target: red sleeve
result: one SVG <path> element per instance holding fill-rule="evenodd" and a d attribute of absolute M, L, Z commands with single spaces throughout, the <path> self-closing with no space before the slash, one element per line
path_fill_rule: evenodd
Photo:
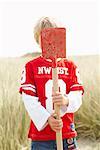
<path fill-rule="evenodd" d="M 84 90 L 81 79 L 80 78 L 79 70 L 75 64 L 73 64 L 72 66 L 72 70 L 71 77 L 72 75 L 70 85 L 70 91 L 76 91 L 79 90 L 77 91 L 81 90 L 83 95 L 84 91 Z"/>
<path fill-rule="evenodd" d="M 19 91 L 22 95 L 22 91 L 23 92 L 27 94 L 32 96 L 36 96 L 36 88 L 35 84 L 34 79 L 33 69 L 31 63 L 28 62 L 25 66 L 22 71 L 21 80 L 21 85 Z"/>

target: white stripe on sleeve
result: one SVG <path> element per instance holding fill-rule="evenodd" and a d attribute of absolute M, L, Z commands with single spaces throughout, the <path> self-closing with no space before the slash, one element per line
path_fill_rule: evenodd
<path fill-rule="evenodd" d="M 34 123 L 36 127 L 38 130 L 39 131 L 43 129 L 47 124 L 47 121 L 50 115 L 48 112 L 41 104 L 38 100 L 38 97 L 28 95 L 23 92 L 22 95 L 22 99 L 24 103 L 26 109 L 31 119 Z"/>
<path fill-rule="evenodd" d="M 29 90 L 34 92 L 35 94 L 36 92 L 36 90 L 30 87 L 23 87 L 24 90 Z"/>
<path fill-rule="evenodd" d="M 30 84 L 24 84 L 20 86 L 23 87 L 30 87 L 36 89 L 36 87 L 34 85 Z"/>
<path fill-rule="evenodd" d="M 73 85 L 69 88 L 76 87 L 83 86 L 80 84 L 75 84 Z"/>

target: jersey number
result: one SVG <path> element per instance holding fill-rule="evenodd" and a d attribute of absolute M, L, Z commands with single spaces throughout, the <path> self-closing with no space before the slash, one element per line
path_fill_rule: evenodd
<path fill-rule="evenodd" d="M 52 93 L 53 81 L 52 80 L 48 80 L 45 85 L 45 94 L 47 98 L 46 101 L 46 109 L 51 113 L 53 113 L 53 108 L 52 97 Z M 66 94 L 66 83 L 61 79 L 59 79 L 58 82 L 60 88 L 60 92 L 63 94 Z"/>
<path fill-rule="evenodd" d="M 26 79 L 26 71 L 25 66 L 22 71 L 21 80 L 21 84 L 25 83 Z"/>

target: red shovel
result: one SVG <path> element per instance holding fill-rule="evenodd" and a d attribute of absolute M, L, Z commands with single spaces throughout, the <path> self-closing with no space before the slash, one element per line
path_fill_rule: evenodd
<path fill-rule="evenodd" d="M 52 61 L 52 75 L 53 85 L 53 89 L 54 93 L 59 92 L 58 78 L 57 65 L 57 58 L 65 58 L 66 56 L 66 29 L 64 28 L 45 28 L 47 29 L 43 29 L 41 33 L 41 42 L 42 52 L 42 56 L 47 59 L 51 59 Z M 62 137 L 62 131 L 58 132 L 56 132 L 56 138 L 57 146 L 57 150 L 63 150 Z M 60 106 L 57 106 L 55 103 L 54 108 L 55 112 L 57 115 L 57 119 L 60 119 Z"/>

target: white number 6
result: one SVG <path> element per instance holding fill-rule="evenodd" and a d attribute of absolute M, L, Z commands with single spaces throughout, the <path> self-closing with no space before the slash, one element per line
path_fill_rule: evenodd
<path fill-rule="evenodd" d="M 21 84 L 25 83 L 26 79 L 26 71 L 25 66 L 22 71 L 21 80 Z"/>

